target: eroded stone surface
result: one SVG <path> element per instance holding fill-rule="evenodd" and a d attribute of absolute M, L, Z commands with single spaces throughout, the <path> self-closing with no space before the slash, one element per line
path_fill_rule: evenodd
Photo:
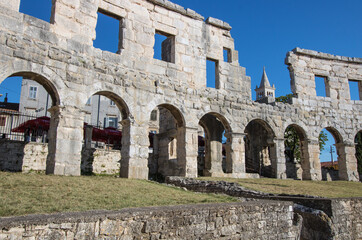
<path fill-rule="evenodd" d="M 295 95 L 291 104 L 275 103 L 264 104 L 251 101 L 250 79 L 245 73 L 245 68 L 240 66 L 228 23 L 210 17 L 205 23 L 203 17 L 193 11 L 167 1 L 126 0 L 122 1 L 53 0 L 51 24 L 18 12 L 17 1 L 10 5 L 7 0 L 1 0 L 0 23 L 0 80 L 17 74 L 37 81 L 46 88 L 52 98 L 51 121 L 46 172 L 63 175 L 79 175 L 83 134 L 84 105 L 89 97 L 97 93 L 110 97 L 121 110 L 123 130 L 120 176 L 132 178 L 148 178 L 149 118 L 152 111 L 160 105 L 170 111 L 177 123 L 176 135 L 167 135 L 168 139 L 160 139 L 160 154 L 173 142 L 177 147 L 177 158 L 164 158 L 166 162 L 157 159 L 161 166 L 167 166 L 163 172 L 168 174 L 193 177 L 197 177 L 197 130 L 203 116 L 211 114 L 221 121 L 228 137 L 226 151 L 226 170 L 221 171 L 218 165 L 210 175 L 239 177 L 249 173 L 262 173 L 265 169 L 271 177 L 283 178 L 287 176 L 283 142 L 285 129 L 292 124 L 301 127 L 303 134 L 302 179 L 321 180 L 319 159 L 318 136 L 322 129 L 327 128 L 335 135 L 339 157 L 339 179 L 358 181 L 357 163 L 354 153 L 354 136 L 362 130 L 361 101 L 350 101 L 348 89 L 348 80 L 362 81 L 362 59 L 342 57 L 298 48 L 288 53 L 286 61 L 290 69 L 292 90 Z M 92 43 L 96 36 L 97 10 L 120 19 L 119 53 L 112 53 L 92 47 Z M 175 44 L 168 62 L 152 58 L 155 32 L 161 32 L 173 38 L 167 44 Z M 255 154 L 245 153 L 245 140 L 256 138 L 253 129 L 246 130 L 251 121 L 260 124 L 266 133 L 254 142 L 264 146 L 254 146 Z M 206 88 L 206 58 L 217 62 L 217 89 Z M 325 76 L 329 81 L 327 97 L 315 97 L 314 76 Z M 253 156 L 251 161 L 265 164 L 266 168 L 249 169 L 247 156 Z M 223 61 L 223 48 L 229 49 L 231 57 L 227 63 Z"/>

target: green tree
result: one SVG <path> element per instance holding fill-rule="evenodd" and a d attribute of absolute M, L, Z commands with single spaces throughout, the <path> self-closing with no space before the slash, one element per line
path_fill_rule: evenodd
<path fill-rule="evenodd" d="M 289 103 L 293 96 L 293 94 L 286 94 L 288 95 L 276 97 L 275 100 L 276 102 Z"/>
<path fill-rule="evenodd" d="M 301 158 L 300 147 L 300 138 L 296 130 L 293 126 L 288 126 L 286 130 L 285 131 L 284 136 L 285 142 L 284 140 L 285 148 L 285 153 L 288 159 L 292 160 L 290 161 L 300 162 Z M 320 152 L 322 152 L 325 148 L 326 143 L 328 140 L 327 134 L 322 131 L 319 135 L 319 139 L 318 137 Z M 293 96 L 293 94 L 286 94 L 288 95 L 278 97 L 275 99 L 277 103 L 278 102 L 286 103 L 290 102 L 290 101 Z"/>
<path fill-rule="evenodd" d="M 357 157 L 358 170 L 359 174 L 362 174 L 362 131 L 360 131 L 356 136 L 355 140 L 356 146 L 356 159 Z"/>

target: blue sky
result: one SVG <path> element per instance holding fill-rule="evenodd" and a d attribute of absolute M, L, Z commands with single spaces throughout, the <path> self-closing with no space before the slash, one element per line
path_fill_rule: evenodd
<path fill-rule="evenodd" d="M 186 8 L 191 8 L 206 18 L 210 16 L 226 21 L 232 26 L 231 34 L 235 41 L 235 47 L 239 52 L 239 59 L 240 65 L 246 68 L 247 75 L 251 77 L 253 98 L 255 98 L 254 87 L 260 83 L 263 66 L 265 66 L 270 82 L 276 86 L 276 96 L 284 95 L 290 93 L 289 74 L 284 61 L 287 52 L 296 47 L 300 47 L 333 54 L 354 57 L 362 57 L 362 19 L 361 14 L 362 4 L 361 0 L 262 0 L 174 0 L 174 2 Z M 50 0 L 22 0 L 20 11 L 47 21 L 50 19 Z M 9 93 L 9 100 L 16 102 L 19 97 L 19 83 L 15 85 L 6 82 L 0 86 L 0 93 Z M 101 46 L 104 50 L 107 46 L 102 46 L 105 39 L 114 38 L 103 34 L 103 40 L 99 34 L 94 46 Z M 357 98 L 357 89 L 352 89 L 353 98 Z M 322 159 L 330 159 L 330 155 L 326 153 L 326 156 L 322 155 Z M 116 49 L 117 45 L 112 45 L 109 50 Z M 115 25 L 109 24 L 111 28 Z M 110 31 L 112 35 L 115 31 Z"/>

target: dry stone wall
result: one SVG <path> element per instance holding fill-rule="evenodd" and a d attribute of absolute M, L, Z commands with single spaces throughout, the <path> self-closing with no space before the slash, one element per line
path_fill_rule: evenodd
<path fill-rule="evenodd" d="M 0 238 L 5 240 L 26 238 L 35 239 L 140 239 L 261 239 L 269 238 L 276 239 L 299 239 L 300 222 L 293 223 L 293 208 L 291 203 L 267 201 L 262 204 L 250 203 L 210 204 L 180 206 L 125 209 L 118 211 L 95 211 L 80 213 L 67 213 L 47 215 L 33 215 L 0 219 Z"/>
<path fill-rule="evenodd" d="M 46 167 L 46 160 L 48 152 L 48 148 L 47 144 L 33 142 L 13 141 L 2 139 L 0 141 L 0 170 L 5 171 L 14 171 L 16 172 L 21 171 L 25 172 L 34 171 L 39 171 L 44 172 Z"/>
<path fill-rule="evenodd" d="M 5 171 L 20 172 L 29 172 L 33 171 L 40 172 L 45 172 L 46 168 L 46 162 L 48 154 L 48 144 L 44 143 L 16 141 L 1 139 L 0 142 L 0 170 Z M 90 149 L 82 149 L 82 161 L 81 168 L 83 173 L 90 174 L 103 174 L 112 175 L 119 174 L 120 166 L 120 151 L 107 149 L 97 149 L 94 148 Z"/>
<path fill-rule="evenodd" d="M 115 175 L 119 175 L 121 155 L 119 150 L 118 150 L 92 148 L 90 149 L 82 149 L 82 160 L 81 164 L 82 172 L 86 174 L 98 174 Z"/>
<path fill-rule="evenodd" d="M 361 59 L 333 56 L 306 50 L 296 49 L 289 53 L 286 61 L 291 72 L 292 88 L 296 96 L 290 104 L 276 103 L 264 104 L 251 101 L 250 79 L 245 73 L 245 68 L 240 66 L 228 23 L 210 17 L 206 20 L 194 11 L 166 1 L 154 0 L 129 0 L 121 1 L 101 0 L 53 1 L 52 16 L 50 23 L 19 13 L 17 7 L 10 6 L 6 0 L 0 0 L 0 81 L 10 76 L 21 76 L 40 82 L 52 97 L 51 120 L 49 135 L 49 147 L 46 172 L 63 175 L 79 175 L 81 171 L 81 154 L 83 135 L 84 110 L 87 99 L 97 93 L 112 99 L 122 113 L 122 142 L 120 176 L 146 179 L 148 175 L 148 134 L 150 113 L 156 108 L 162 106 L 171 112 L 178 122 L 177 139 L 177 175 L 193 177 L 197 176 L 198 129 L 201 118 L 207 114 L 214 114 L 223 124 L 228 134 L 228 176 L 238 177 L 247 175 L 245 164 L 245 146 L 244 137 L 248 135 L 246 128 L 250 122 L 256 121 L 267 130 L 267 141 L 273 177 L 283 178 L 287 177 L 284 150 L 284 131 L 290 125 L 296 125 L 303 129 L 304 138 L 302 170 L 303 179 L 321 180 L 321 173 L 319 160 L 318 133 L 325 127 L 331 129 L 338 139 L 339 167 L 339 179 L 358 181 L 357 163 L 354 153 L 354 137 L 362 128 L 361 101 L 349 101 L 345 88 L 347 77 L 360 82 Z M 116 17 L 120 22 L 119 50 L 116 54 L 92 47 L 92 42 L 96 35 L 97 11 Z M 348 76 L 332 78 L 331 82 L 338 82 L 331 90 L 331 97 L 319 98 L 308 95 L 313 87 L 310 76 L 315 73 L 319 63 L 333 76 L 343 72 Z M 171 62 L 153 59 L 154 35 L 158 31 L 173 39 L 174 48 Z M 217 62 L 217 88 L 206 88 L 206 58 Z M 228 62 L 223 61 L 223 48 L 229 49 L 230 57 Z M 225 173 L 214 171 L 210 175 L 221 176 Z M 337 94 L 339 99 L 332 98 Z"/>
<path fill-rule="evenodd" d="M 175 177 L 169 177 L 165 179 L 167 183 L 193 191 L 207 193 L 214 193 L 225 194 L 240 198 L 247 202 L 252 201 L 270 200 L 282 202 L 287 202 L 289 201 L 294 203 L 294 213 L 296 213 L 295 220 L 298 214 L 302 216 L 302 227 L 300 230 L 300 239 L 360 239 L 362 236 L 362 217 L 361 213 L 362 205 L 362 198 L 340 198 L 332 199 L 309 196 L 279 194 L 269 194 L 247 189 L 235 183 L 220 181 L 216 182 L 212 181 L 203 181 L 194 179 Z"/>

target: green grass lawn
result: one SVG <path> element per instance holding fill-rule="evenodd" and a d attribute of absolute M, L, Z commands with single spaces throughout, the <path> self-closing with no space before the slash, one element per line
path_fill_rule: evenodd
<path fill-rule="evenodd" d="M 102 209 L 112 210 L 124 208 L 151 206 L 219 202 L 229 202 L 236 201 L 236 198 L 222 195 L 194 193 L 144 180 L 134 180 L 103 176 L 86 176 L 76 177 L 52 176 L 41 174 L 8 173 L 4 172 L 0 172 L 0 216 L 25 215 L 25 214 L 62 212 L 91 210 Z"/>
<path fill-rule="evenodd" d="M 250 189 L 267 193 L 282 194 L 291 194 L 296 195 L 300 194 L 332 198 L 345 197 L 362 197 L 362 183 L 360 182 L 334 181 L 330 182 L 322 181 L 309 181 L 285 180 L 267 178 L 253 179 L 243 179 L 221 178 L 216 178 L 204 177 L 202 178 L 198 178 L 203 180 L 222 181 L 235 182 L 244 187 Z"/>

